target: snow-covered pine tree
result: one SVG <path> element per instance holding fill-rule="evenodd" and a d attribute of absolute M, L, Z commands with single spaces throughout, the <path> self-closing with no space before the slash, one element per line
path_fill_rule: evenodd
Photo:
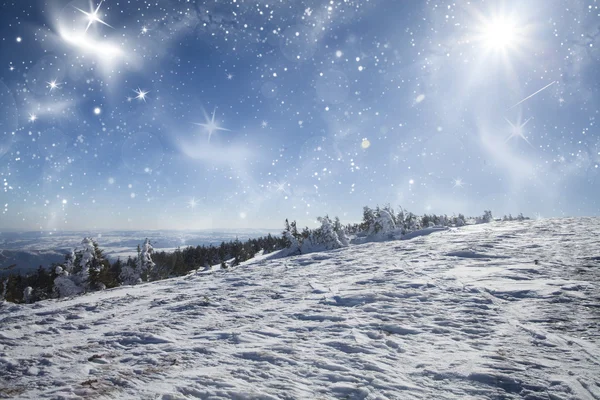
<path fill-rule="evenodd" d="M 401 233 L 404 234 L 406 233 L 405 220 L 406 219 L 404 210 L 401 206 L 396 217 L 396 221 L 397 227 L 401 229 Z"/>
<path fill-rule="evenodd" d="M 389 239 L 395 230 L 396 226 L 393 218 L 389 211 L 381 209 L 369 228 L 368 235 L 372 238 L 385 239 Z"/>
<path fill-rule="evenodd" d="M 56 277 L 54 280 L 53 295 L 60 298 L 73 296 L 81 293 L 85 290 L 78 284 L 79 280 L 78 277 L 70 275 L 74 268 L 75 253 L 73 251 L 65 256 L 65 263 L 62 265 L 56 266 L 55 271 Z"/>
<path fill-rule="evenodd" d="M 101 253 L 96 242 L 92 239 L 87 237 L 82 240 L 81 258 L 80 263 L 81 269 L 79 273 L 80 279 L 86 290 L 101 290 L 105 289 L 105 285 L 100 280 L 100 276 L 103 266 L 101 258 Z"/>
<path fill-rule="evenodd" d="M 29 304 L 33 302 L 33 288 L 30 286 L 28 286 L 24 289 L 23 294 L 23 301 L 27 304 Z"/>
<path fill-rule="evenodd" d="M 330 250 L 339 248 L 344 247 L 340 240 L 332 222 L 328 216 L 323 217 L 319 217 L 318 220 L 321 224 L 320 231 L 317 240 L 324 246 L 325 250 Z"/>
<path fill-rule="evenodd" d="M 137 259 L 135 260 L 129 258 L 125 264 L 122 268 L 119 278 L 123 285 L 135 285 L 142 282 L 141 276 L 137 267 Z"/>
<path fill-rule="evenodd" d="M 81 259 L 79 262 L 80 270 L 78 274 L 82 282 L 83 283 L 87 283 L 89 279 L 90 271 L 90 266 L 95 256 L 95 253 L 92 239 L 85 237 L 81 243 L 82 248 L 81 251 Z"/>
<path fill-rule="evenodd" d="M 367 206 L 366 206 L 364 207 L 363 208 L 363 220 L 361 224 L 361 230 L 368 233 L 368 232 L 370 228 L 373 224 L 375 220 L 375 214 L 373 210 Z"/>
<path fill-rule="evenodd" d="M 481 218 L 481 222 L 484 223 L 489 223 L 493 221 L 493 219 L 492 212 L 489 210 L 485 210 L 484 213 L 483 217 Z"/>
<path fill-rule="evenodd" d="M 445 227 L 449 225 L 449 220 L 448 216 L 444 214 L 439 216 L 439 220 L 438 222 L 439 226 L 441 226 Z"/>
<path fill-rule="evenodd" d="M 298 231 L 297 228 L 297 223 L 298 222 L 294 221 L 290 224 L 290 229 L 291 233 L 294 237 L 298 238 L 301 236 Z"/>
<path fill-rule="evenodd" d="M 396 219 L 396 215 L 393 209 L 390 204 L 386 204 L 383 208 L 383 210 L 387 211 L 390 215 L 396 227 L 398 226 L 398 220 Z"/>
<path fill-rule="evenodd" d="M 333 223 L 333 227 L 343 247 L 348 247 L 350 243 L 350 240 L 347 235 L 344 227 L 341 223 L 339 218 L 336 216 Z"/>
<path fill-rule="evenodd" d="M 420 219 L 416 215 L 411 212 L 408 212 L 405 217 L 405 233 L 413 232 L 422 229 L 422 227 Z"/>
<path fill-rule="evenodd" d="M 62 269 L 68 273 L 68 274 L 72 274 L 73 272 L 74 265 L 76 256 L 74 250 L 71 250 L 71 252 L 67 254 L 66 253 L 64 265 L 63 263 L 62 268 Z"/>
<path fill-rule="evenodd" d="M 455 227 L 461 227 L 466 225 L 466 220 L 464 216 L 465 215 L 460 214 L 456 217 L 454 217 L 454 223 Z"/>
<path fill-rule="evenodd" d="M 145 239 L 143 246 L 138 246 L 138 256 L 135 260 L 129 259 L 126 264 L 122 267 L 120 275 L 120 281 L 125 285 L 134 285 L 144 281 L 148 281 L 150 277 L 154 275 L 156 265 L 153 261 L 151 257 L 154 250 L 149 239 Z"/>
<path fill-rule="evenodd" d="M 292 222 L 291 226 L 287 223 L 288 221 L 286 218 L 286 224 L 285 228 L 282 233 L 284 239 L 287 243 L 288 255 L 300 254 L 300 243 L 296 236 L 298 232 L 296 228 L 296 221 Z M 293 234 L 293 230 L 296 230 L 296 235 Z"/>
<path fill-rule="evenodd" d="M 137 262 L 140 275 L 143 281 L 148 281 L 148 278 L 152 273 L 155 267 L 155 264 L 152 260 L 151 256 L 154 249 L 153 248 L 148 238 L 146 238 L 144 243 L 141 248 Z"/>

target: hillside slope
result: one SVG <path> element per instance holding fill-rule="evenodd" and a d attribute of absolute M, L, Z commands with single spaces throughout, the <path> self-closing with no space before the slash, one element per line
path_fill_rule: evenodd
<path fill-rule="evenodd" d="M 94 293 L 77 298 L 26 305 L 3 304 L 0 308 L 0 397 L 36 398 L 247 399 L 305 399 L 320 398 L 371 399 L 600 399 L 600 219 L 563 219 L 489 224 L 441 232 L 405 241 L 366 244 L 340 250 L 269 261 L 254 261 L 234 269 Z"/>

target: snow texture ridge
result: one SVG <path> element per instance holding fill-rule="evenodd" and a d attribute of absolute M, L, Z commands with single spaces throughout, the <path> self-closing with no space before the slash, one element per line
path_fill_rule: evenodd
<path fill-rule="evenodd" d="M 600 286 L 600 219 L 569 219 L 494 223 L 440 231 L 408 240 L 369 243 L 330 251 L 273 260 L 254 260 L 228 270 L 214 270 L 162 281 L 90 293 L 79 297 L 19 305 L 4 302 L 0 306 L 0 397 L 26 399 L 331 399 L 522 399 L 537 400 L 600 399 Z"/>

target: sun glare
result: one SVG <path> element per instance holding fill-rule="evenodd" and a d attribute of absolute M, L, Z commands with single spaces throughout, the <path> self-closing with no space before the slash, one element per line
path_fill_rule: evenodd
<path fill-rule="evenodd" d="M 483 36 L 483 40 L 488 48 L 496 50 L 502 50 L 514 46 L 518 40 L 517 29 L 513 21 L 503 18 L 499 18 L 488 22 L 484 28 Z"/>

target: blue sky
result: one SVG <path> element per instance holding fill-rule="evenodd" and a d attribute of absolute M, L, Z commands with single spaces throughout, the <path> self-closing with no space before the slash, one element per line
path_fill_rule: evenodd
<path fill-rule="evenodd" d="M 345 222 L 360 220 L 363 205 L 392 204 L 418 213 L 479 214 L 488 207 L 497 215 L 522 212 L 533 217 L 600 214 L 600 147 L 599 116 L 600 3 L 596 1 L 406 1 L 386 0 L 278 1 L 274 0 L 184 1 L 14 1 L 1 1 L 0 44 L 0 230 L 279 228 L 286 217 L 311 226 L 318 215 L 338 215 Z"/>

